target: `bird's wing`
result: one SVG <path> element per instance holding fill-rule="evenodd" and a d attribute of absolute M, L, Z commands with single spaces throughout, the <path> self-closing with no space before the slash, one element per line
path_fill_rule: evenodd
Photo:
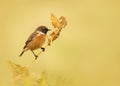
<path fill-rule="evenodd" d="M 33 40 L 34 40 L 38 33 L 37 32 L 33 32 L 28 38 L 29 39 L 25 42 L 25 46 L 22 48 L 25 49 L 28 44 Z"/>

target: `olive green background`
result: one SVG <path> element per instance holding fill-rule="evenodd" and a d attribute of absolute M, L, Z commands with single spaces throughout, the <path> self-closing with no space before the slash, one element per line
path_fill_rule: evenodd
<path fill-rule="evenodd" d="M 34 57 L 32 53 L 28 51 L 20 58 L 18 57 L 21 52 L 25 42 L 29 35 L 40 25 L 44 25 L 50 28 L 52 28 L 50 17 L 51 13 L 54 13 L 58 17 L 65 16 L 68 22 L 68 24 L 62 31 L 59 38 L 53 42 L 51 46 L 46 49 L 46 52 L 41 54 L 36 62 L 29 66 L 30 71 L 39 73 L 44 70 L 50 75 L 51 83 L 55 84 L 54 83 L 54 79 L 52 83 L 52 76 L 61 76 L 68 80 L 72 82 L 73 86 L 120 86 L 120 1 L 118 0 L 0 0 L 0 86 L 9 86 L 12 82 L 12 73 L 10 69 L 8 63 L 8 59 L 16 63 L 21 65 L 26 66 L 30 64 Z"/>

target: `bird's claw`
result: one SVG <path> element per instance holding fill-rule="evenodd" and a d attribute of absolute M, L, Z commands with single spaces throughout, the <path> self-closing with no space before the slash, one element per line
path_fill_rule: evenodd
<path fill-rule="evenodd" d="M 45 49 L 45 48 L 41 47 L 41 48 L 44 53 Z"/>

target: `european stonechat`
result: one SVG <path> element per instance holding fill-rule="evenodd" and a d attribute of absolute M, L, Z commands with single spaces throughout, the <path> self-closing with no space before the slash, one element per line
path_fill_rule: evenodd
<path fill-rule="evenodd" d="M 46 51 L 44 50 L 46 49 L 41 46 L 45 43 L 46 37 L 47 32 L 51 29 L 49 29 L 45 26 L 39 26 L 29 37 L 27 41 L 25 43 L 25 47 L 24 45 L 22 53 L 18 56 L 22 56 L 25 51 L 30 50 L 31 50 L 35 57 L 36 60 L 38 56 L 32 51 L 39 48 L 43 49 L 42 50 L 42 51 Z"/>

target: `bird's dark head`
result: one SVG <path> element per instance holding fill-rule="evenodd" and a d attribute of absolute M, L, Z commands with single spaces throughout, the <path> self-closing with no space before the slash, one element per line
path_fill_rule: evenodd
<path fill-rule="evenodd" d="M 36 30 L 41 32 L 45 34 L 47 34 L 48 30 L 49 31 L 51 30 L 49 29 L 45 26 L 39 26 Z"/>

